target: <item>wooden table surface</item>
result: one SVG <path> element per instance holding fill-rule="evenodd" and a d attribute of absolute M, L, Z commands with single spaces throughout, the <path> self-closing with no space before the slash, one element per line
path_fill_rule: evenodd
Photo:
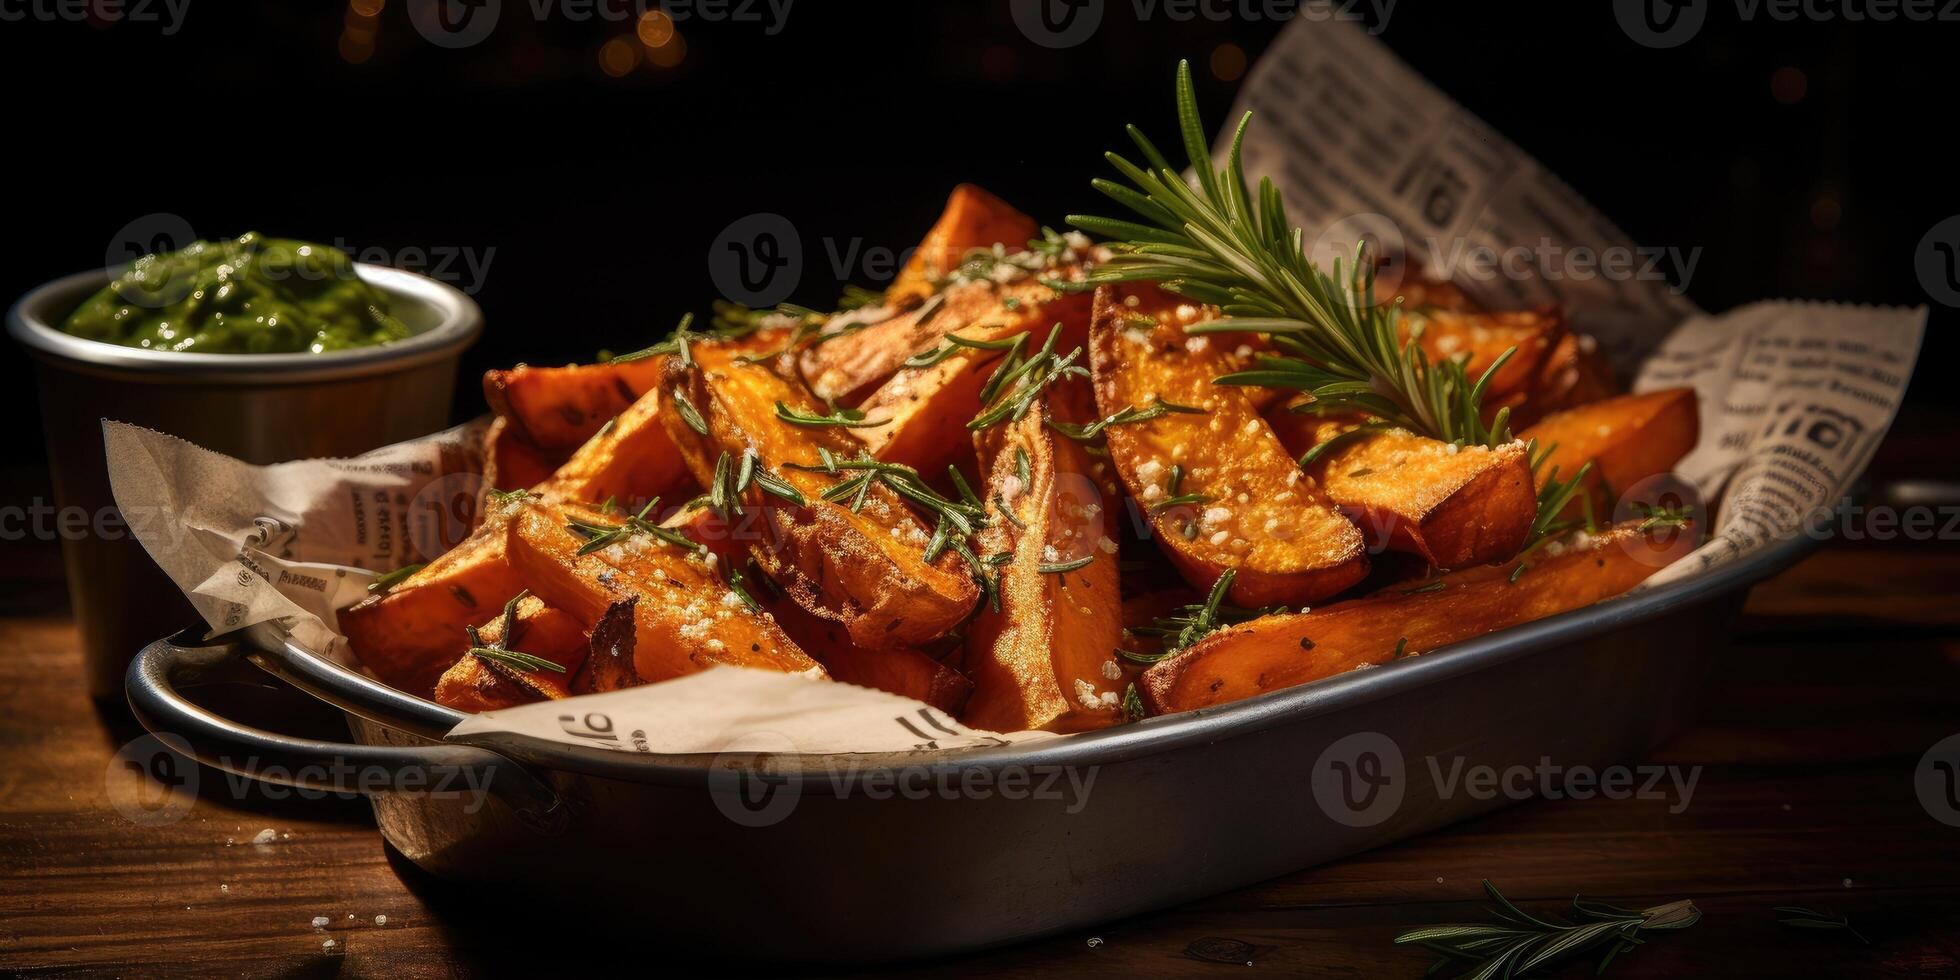
<path fill-rule="evenodd" d="M 1173 909 L 1025 945 L 906 968 L 933 975 L 1146 975 L 1245 971 L 1188 956 L 1194 941 L 1218 937 L 1252 944 L 1258 973 L 1420 977 L 1431 958 L 1389 940 L 1415 925 L 1479 918 L 1479 879 L 1489 877 L 1526 909 L 1559 912 L 1575 892 L 1633 907 L 1690 897 L 1706 914 L 1694 929 L 1660 936 L 1614 964 L 1611 975 L 1960 973 L 1960 830 L 1935 821 L 1914 792 L 1913 771 L 1930 746 L 1960 730 L 1960 551 L 1947 544 L 1830 548 L 1756 591 L 1733 649 L 1717 666 L 1697 722 L 1641 761 L 1704 767 L 1689 807 L 1672 814 L 1672 800 L 1534 800 L 1410 841 Z M 144 974 L 454 976 L 561 967 L 581 951 L 655 969 L 673 959 L 651 938 L 567 940 L 525 929 L 521 907 L 444 885 L 388 851 L 359 800 L 278 801 L 205 772 L 199 800 L 179 822 L 146 828 L 122 817 L 112 801 L 139 789 L 141 777 L 111 760 L 119 747 L 141 734 L 120 704 L 94 704 L 82 688 L 74 625 L 59 608 L 59 585 L 12 567 L 0 628 L 0 973 L 43 970 L 126 976 Z M 1774 905 L 1805 905 L 1845 914 L 1870 945 L 1841 932 L 1795 930 L 1777 924 Z M 337 720 L 286 715 L 287 730 Z M 1571 965 L 1559 975 L 1590 976 L 1590 965 Z M 701 965 L 735 967 L 710 950 Z"/>

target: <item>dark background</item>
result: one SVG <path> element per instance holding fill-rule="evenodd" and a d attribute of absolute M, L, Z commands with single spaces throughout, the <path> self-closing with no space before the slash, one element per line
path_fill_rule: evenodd
<path fill-rule="evenodd" d="M 1 294 L 100 263 L 126 223 L 155 211 L 180 215 L 204 238 L 252 230 L 381 250 L 412 266 L 415 250 L 464 249 L 491 260 L 482 282 L 462 281 L 487 311 L 489 332 L 465 358 L 458 416 L 482 410 L 475 375 L 512 361 L 561 362 L 643 344 L 710 299 L 709 244 L 735 218 L 770 210 L 792 219 L 810 253 L 796 300 L 821 306 L 836 294 L 820 239 L 900 249 L 914 243 L 956 181 L 977 181 L 1047 222 L 1102 203 L 1087 185 L 1127 121 L 1172 134 L 1171 69 L 1191 57 L 1209 119 L 1221 123 L 1238 83 L 1230 44 L 1253 60 L 1283 25 L 1261 19 L 1138 22 L 1130 0 L 1108 0 L 1099 34 L 1060 53 L 1034 46 L 1016 28 L 1005 3 L 800 0 L 773 37 L 758 23 L 682 21 L 679 64 L 651 64 L 628 21 L 534 19 L 529 0 L 506 0 L 495 34 L 476 47 L 446 51 L 415 33 L 402 0 L 244 4 L 194 0 L 174 35 L 153 23 L 35 19 L 28 0 L 6 0 L 28 19 L 0 24 L 0 68 L 14 140 Z M 1926 305 L 1912 261 L 1921 236 L 1960 207 L 1942 147 L 1960 85 L 1950 69 L 1960 23 L 1741 21 L 1733 4 L 1711 2 L 1706 26 L 1684 47 L 1659 52 L 1629 41 L 1606 2 L 1514 7 L 1408 1 L 1395 5 L 1382 37 L 1404 59 L 1574 185 L 1640 242 L 1705 250 L 1688 295 L 1712 311 L 1772 295 Z M 1936 303 L 1909 410 L 1942 415 L 1955 396 L 1935 373 L 1951 354 L 1952 311 Z M 44 454 L 34 427 L 21 427 L 0 453 L 14 486 L 33 486 Z M 17 419 L 35 417 L 27 358 L 14 348 L 0 384 Z M 609 51 L 634 59 L 619 78 L 601 67 Z"/>

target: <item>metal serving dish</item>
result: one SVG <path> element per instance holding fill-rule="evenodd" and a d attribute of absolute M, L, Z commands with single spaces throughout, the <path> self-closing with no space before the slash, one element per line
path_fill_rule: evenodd
<path fill-rule="evenodd" d="M 882 778 L 1007 787 L 1010 773 L 1072 772 L 1090 791 L 1049 800 L 979 792 L 874 795 L 840 788 L 827 773 L 838 757 L 653 756 L 505 736 L 468 746 L 438 741 L 463 715 L 392 689 L 275 636 L 257 635 L 195 646 L 160 640 L 141 651 L 126 677 L 129 703 L 150 731 L 176 736 L 201 761 L 235 773 L 345 792 L 359 787 L 334 761 L 415 779 L 457 770 L 491 788 L 489 803 L 471 812 L 468 799 L 389 791 L 372 796 L 381 834 L 408 859 L 442 878 L 486 881 L 522 894 L 529 909 L 560 900 L 583 915 L 626 922 L 635 943 L 661 934 L 754 958 L 867 962 L 952 953 L 1070 930 L 1220 892 L 1437 828 L 1507 803 L 1439 790 L 1425 757 L 1495 766 L 1628 764 L 1669 733 L 1686 712 L 1752 584 L 1796 563 L 1815 543 L 1801 535 L 1707 573 L 1409 659 L 1214 709 L 1188 712 L 1065 739 L 936 756 L 853 757 L 859 788 Z M 243 658 L 344 710 L 357 746 L 301 741 L 238 725 L 188 702 L 178 691 Z M 1378 773 L 1379 793 L 1357 812 L 1329 773 Z M 764 820 L 735 802 L 770 784 L 794 804 Z M 1350 748 L 1376 752 L 1375 762 L 1341 756 Z"/>

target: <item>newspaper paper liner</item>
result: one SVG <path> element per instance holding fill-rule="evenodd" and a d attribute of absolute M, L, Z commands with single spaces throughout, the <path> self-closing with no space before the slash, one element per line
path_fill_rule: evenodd
<path fill-rule="evenodd" d="M 1612 224 L 1526 154 L 1436 90 L 1353 23 L 1302 17 L 1283 31 L 1243 86 L 1238 109 L 1257 112 L 1243 149 L 1249 178 L 1272 177 L 1298 225 L 1322 231 L 1316 249 L 1366 236 L 1405 253 L 1500 308 L 1555 302 L 1570 310 L 1576 328 L 1595 335 L 1636 391 L 1685 385 L 1696 388 L 1702 420 L 1701 444 L 1677 467 L 1708 502 L 1721 501 L 1712 535 L 1698 550 L 1648 580 L 1642 589 L 1694 575 L 1803 531 L 1811 515 L 1834 506 L 1864 469 L 1896 413 L 1924 335 L 1925 311 L 1766 300 L 1718 316 L 1700 312 L 1663 278 L 1636 262 L 1627 276 L 1481 277 L 1466 256 L 1555 242 L 1566 256 L 1621 250 L 1691 270 L 1695 255 L 1636 251 Z M 103 430 L 115 498 L 142 544 L 217 632 L 270 623 L 309 648 L 352 666 L 347 643 L 335 630 L 335 611 L 359 599 L 377 572 L 429 560 L 461 539 L 481 486 L 480 421 L 350 459 L 248 465 L 149 430 L 107 421 Z M 538 703 L 471 716 L 449 734 L 477 742 L 506 732 L 560 743 L 666 754 L 758 749 L 812 754 L 936 752 L 1060 735 L 980 733 L 914 700 L 843 684 L 727 667 L 667 682 L 568 701 Z M 1304 98 L 1312 91 L 1340 91 L 1339 101 Z M 1323 119 L 1331 101 L 1342 106 L 1341 119 Z"/>

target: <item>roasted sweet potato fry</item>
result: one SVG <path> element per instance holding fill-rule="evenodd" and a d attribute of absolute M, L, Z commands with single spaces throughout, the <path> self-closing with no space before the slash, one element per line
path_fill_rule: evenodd
<path fill-rule="evenodd" d="M 488 371 L 484 377 L 484 393 L 492 409 L 524 439 L 543 450 L 568 452 L 582 445 L 606 423 L 654 386 L 658 376 L 658 359 L 645 359 L 553 367 L 520 365 L 512 369 Z"/>
<path fill-rule="evenodd" d="M 1113 422 L 1105 428 L 1110 456 L 1133 498 L 1145 509 L 1158 542 L 1190 583 L 1206 591 L 1228 569 L 1238 569 L 1229 597 L 1237 605 L 1305 604 L 1345 590 L 1366 575 L 1368 562 L 1362 533 L 1308 480 L 1241 389 L 1212 385 L 1213 378 L 1228 371 L 1224 353 L 1210 336 L 1185 336 L 1184 327 L 1201 319 L 1204 312 L 1155 289 L 1140 290 L 1140 304 L 1130 307 L 1119 293 L 1107 287 L 1097 290 L 1090 349 L 1099 413 Z M 1147 416 L 1129 422 L 1122 414 Z"/>
<path fill-rule="evenodd" d="M 977 552 L 1000 564 L 993 573 L 996 604 L 983 606 L 968 629 L 966 666 L 976 685 L 962 720 L 975 727 L 1004 732 L 1026 730 L 1077 731 L 1108 726 L 1122 719 L 1123 671 L 1115 652 L 1122 644 L 1122 605 L 1110 500 L 1104 500 L 1092 471 L 1094 462 L 1081 445 L 1048 425 L 1050 419 L 1079 424 L 1093 413 L 1087 381 L 1070 377 L 1048 388 L 1024 417 L 984 430 L 980 436 L 989 521 L 978 537 Z"/>
<path fill-rule="evenodd" d="M 999 317 L 1005 300 L 1037 306 L 1053 301 L 1053 291 L 1031 281 L 1003 286 L 990 281 L 950 284 L 922 305 L 802 349 L 798 355 L 798 369 L 817 397 L 855 406 L 900 369 L 906 359 L 936 346 L 947 333 L 965 333 L 985 317 Z"/>
<path fill-rule="evenodd" d="M 543 450 L 531 444 L 509 425 L 509 419 L 498 417 L 491 421 L 486 435 L 485 470 L 485 485 L 506 490 L 528 489 L 550 477 L 558 462 Z"/>
<path fill-rule="evenodd" d="M 339 630 L 348 637 L 363 666 L 380 679 L 404 691 L 425 697 L 432 695 L 435 682 L 466 646 L 465 627 L 482 625 L 501 612 L 503 604 L 522 590 L 524 584 L 506 560 L 500 515 L 492 514 L 470 538 L 387 590 L 338 613 Z"/>
<path fill-rule="evenodd" d="M 1442 568 L 1457 568 L 1509 558 L 1523 546 L 1536 512 L 1535 489 L 1522 441 L 1489 449 L 1483 446 L 1457 447 L 1395 428 L 1372 428 L 1353 417 L 1326 418 L 1281 407 L 1266 416 L 1288 451 L 1302 457 L 1324 446 L 1307 467 L 1327 497 L 1369 533 L 1369 539 L 1393 549 L 1413 553 Z"/>
<path fill-rule="evenodd" d="M 1521 433 L 1547 454 L 1539 469 L 1541 480 L 1555 471 L 1568 479 L 1589 461 L 1593 466 L 1586 479 L 1586 493 L 1590 495 L 1594 514 L 1602 518 L 1611 512 L 1617 496 L 1643 479 L 1668 472 L 1695 446 L 1699 438 L 1698 403 L 1693 388 L 1677 388 L 1607 399 L 1553 414 Z M 1566 516 L 1576 514 L 1583 506 L 1575 499 Z"/>
<path fill-rule="evenodd" d="M 1526 310 L 1472 313 L 1438 309 L 1402 318 L 1405 334 L 1420 326 L 1419 344 L 1432 362 L 1465 357 L 1465 369 L 1471 379 L 1476 380 L 1509 349 L 1516 349 L 1491 380 L 1484 403 L 1488 415 L 1521 396 L 1535 377 L 1541 363 L 1565 333 L 1564 319 L 1552 308 Z"/>
<path fill-rule="evenodd" d="M 1219 630 L 1145 671 L 1138 689 L 1151 712 L 1158 714 L 1223 704 L 1437 648 L 1597 602 L 1626 591 L 1666 565 L 1664 555 L 1650 547 L 1648 536 L 1629 525 L 1557 544 L 1502 566 L 1481 566 L 1443 575 L 1427 583 L 1394 587 L 1361 599 L 1336 603 L 1305 613 L 1271 615 Z M 1515 571 L 1520 562 L 1529 564 L 1521 574 Z"/>
<path fill-rule="evenodd" d="M 758 509 L 764 520 L 749 551 L 762 570 L 810 613 L 843 623 L 854 642 L 866 647 L 917 646 L 947 633 L 966 616 L 979 592 L 961 558 L 950 549 L 929 563 L 924 556 L 932 537 L 892 485 L 906 476 L 887 470 L 812 471 L 828 452 L 835 463 L 852 463 L 862 446 L 840 428 L 819 421 L 831 413 L 795 383 L 760 365 L 734 361 L 718 366 L 667 357 L 661 389 L 674 397 L 680 411 L 662 416 L 696 479 L 710 487 L 718 505 L 741 514 Z M 854 481 L 863 489 L 840 496 L 837 487 Z M 740 473 L 754 476 L 744 486 Z"/>
<path fill-rule="evenodd" d="M 442 675 L 434 690 L 436 702 L 464 711 L 479 712 L 543 700 L 563 699 L 572 695 L 571 680 L 586 659 L 588 639 L 584 624 L 563 611 L 547 606 L 535 596 L 526 596 L 514 604 L 512 628 L 507 631 L 503 615 L 492 619 L 479 630 L 479 638 L 488 646 L 514 650 L 555 663 L 564 670 L 558 673 L 542 667 L 530 670 L 466 653 Z"/>
<path fill-rule="evenodd" d="M 936 279 L 957 267 L 968 251 L 1000 244 L 1013 248 L 1022 247 L 1040 231 L 1035 222 L 1000 199 L 975 185 L 962 183 L 953 190 L 941 215 L 905 264 L 887 292 L 888 300 L 900 303 L 923 299 L 933 293 Z"/>
<path fill-rule="evenodd" d="M 981 412 L 980 394 L 994 367 L 1006 353 L 1006 349 L 953 345 L 941 332 L 913 354 L 946 353 L 942 359 L 920 366 L 902 367 L 858 405 L 868 421 L 884 421 L 883 425 L 854 428 L 853 432 L 878 459 L 910 465 L 924 473 L 939 472 L 965 455 L 966 423 Z M 1058 347 L 1065 352 L 1086 344 L 1091 299 L 1086 293 L 1062 294 L 1033 283 L 1002 287 L 1002 298 L 991 309 L 960 329 L 945 331 L 974 344 L 1002 345 L 1023 334 L 1029 347 L 1038 347 L 1053 326 L 1062 326 Z M 860 344 L 866 341 L 852 336 L 831 343 Z"/>
<path fill-rule="evenodd" d="M 637 677 L 652 683 L 720 664 L 821 675 L 823 670 L 770 619 L 756 613 L 716 575 L 702 552 L 629 525 L 606 544 L 581 555 L 596 537 L 574 530 L 574 523 L 597 529 L 624 524 L 623 516 L 535 502 L 522 508 L 508 523 L 508 544 L 512 564 L 543 600 L 589 622 L 599 622 L 613 605 L 636 596 L 633 664 Z"/>
<path fill-rule="evenodd" d="M 595 503 L 611 498 L 633 510 L 646 500 L 676 493 L 692 485 L 692 480 L 659 415 L 674 410 L 666 395 L 650 389 L 585 442 L 558 471 L 536 486 L 540 494 L 565 501 Z"/>
<path fill-rule="evenodd" d="M 1518 398 L 1514 398 L 1510 424 L 1516 430 L 1528 427 L 1551 413 L 1610 398 L 1621 393 L 1610 365 L 1592 337 L 1568 331 L 1558 341 L 1540 365 L 1530 387 Z"/>

